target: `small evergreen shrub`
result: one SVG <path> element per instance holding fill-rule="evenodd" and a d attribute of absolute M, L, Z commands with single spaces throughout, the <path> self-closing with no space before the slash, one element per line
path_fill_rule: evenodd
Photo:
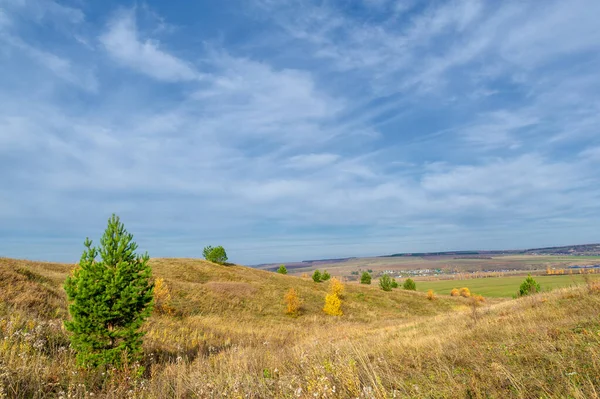
<path fill-rule="evenodd" d="M 413 279 L 407 278 L 409 279 L 406 279 L 403 285 L 403 288 L 406 290 L 416 290 L 416 284 Z"/>
<path fill-rule="evenodd" d="M 528 275 L 528 276 L 525 280 L 521 285 L 519 291 L 519 296 L 524 296 L 537 293 L 541 290 L 540 284 L 535 281 L 531 275 Z"/>
<path fill-rule="evenodd" d="M 282 274 L 287 274 L 287 268 L 283 264 L 278 268 L 277 273 Z"/>
<path fill-rule="evenodd" d="M 396 278 L 392 278 L 392 280 L 391 284 L 392 288 L 398 288 L 399 286 L 399 285 L 395 279 Z"/>
<path fill-rule="evenodd" d="M 313 274 L 312 273 L 312 278 L 314 282 L 321 282 L 321 272 L 319 270 L 315 270 Z"/>
<path fill-rule="evenodd" d="M 379 285 L 382 290 L 387 291 L 391 291 L 392 289 L 392 281 L 391 277 L 387 274 L 385 274 L 381 276 L 379 280 Z"/>
<path fill-rule="evenodd" d="M 371 279 L 372 279 L 371 275 L 367 272 L 366 271 L 362 273 L 360 281 L 361 284 L 371 284 Z"/>
<path fill-rule="evenodd" d="M 321 275 L 321 281 L 326 281 L 330 279 L 331 277 L 331 275 L 325 270 Z"/>

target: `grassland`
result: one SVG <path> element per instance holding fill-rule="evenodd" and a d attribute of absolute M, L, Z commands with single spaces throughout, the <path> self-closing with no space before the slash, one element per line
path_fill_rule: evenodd
<path fill-rule="evenodd" d="M 600 385 L 600 285 L 592 283 L 515 300 L 489 301 L 478 307 L 467 299 L 439 295 L 434 301 L 427 300 L 424 293 L 399 290 L 384 292 L 374 286 L 346 285 L 342 317 L 326 316 L 321 310 L 327 284 L 238 266 L 225 267 L 190 259 L 152 259 L 154 274 L 165 279 L 172 292 L 173 315 L 154 314 L 145 327 L 144 361 L 124 370 L 84 370 L 77 367 L 62 322 L 67 315 L 65 297 L 60 285 L 73 265 L 41 263 L 0 259 L 0 397 L 21 398 L 275 398 L 556 398 L 599 398 Z M 284 316 L 282 296 L 291 287 L 297 288 L 304 303 L 300 317 Z"/>
<path fill-rule="evenodd" d="M 426 291 L 432 289 L 437 293 L 445 295 L 449 295 L 453 288 L 467 287 L 472 293 L 482 295 L 485 297 L 511 298 L 518 293 L 519 287 L 523 280 L 523 276 L 514 276 L 510 277 L 503 277 L 481 278 L 462 280 L 417 281 L 417 290 L 422 291 Z M 558 288 L 562 288 L 584 284 L 585 281 L 582 275 L 554 275 L 552 276 L 535 276 L 536 281 L 540 283 L 542 291 L 548 291 Z"/>

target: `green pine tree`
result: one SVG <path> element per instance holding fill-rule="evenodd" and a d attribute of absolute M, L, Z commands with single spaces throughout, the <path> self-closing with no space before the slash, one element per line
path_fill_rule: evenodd
<path fill-rule="evenodd" d="M 84 244 L 86 248 L 78 266 L 66 280 L 65 287 L 68 297 L 71 320 L 64 323 L 66 328 L 71 334 L 71 343 L 77 354 L 77 360 L 80 365 L 90 367 L 105 365 L 119 366 L 126 362 L 136 361 L 140 358 L 143 333 L 139 329 L 152 310 L 153 287 L 148 253 L 142 256 L 136 255 L 137 244 L 132 241 L 133 236 L 127 232 L 117 216 L 113 214 L 109 220 L 99 248 L 92 247 L 92 241 L 87 238 Z M 102 260 L 95 260 L 99 254 Z"/>
<path fill-rule="evenodd" d="M 524 296 L 537 293 L 541 291 L 541 288 L 539 283 L 529 274 L 528 275 L 528 276 L 525 280 L 520 286 L 519 292 L 519 296 Z"/>
<path fill-rule="evenodd" d="M 360 283 L 363 284 L 371 284 L 371 276 L 368 272 L 364 271 L 361 276 Z"/>
<path fill-rule="evenodd" d="M 392 289 L 392 279 L 388 274 L 384 274 L 380 277 L 379 282 L 380 288 L 385 291 L 391 291 Z"/>
<path fill-rule="evenodd" d="M 283 264 L 278 268 L 277 273 L 282 274 L 287 274 L 287 268 Z"/>
<path fill-rule="evenodd" d="M 224 264 L 227 262 L 228 258 L 225 250 L 222 246 L 218 246 L 213 248 L 212 246 L 208 246 L 203 249 L 203 255 L 205 259 L 211 262 L 219 264 Z"/>
<path fill-rule="evenodd" d="M 321 274 L 319 270 L 315 270 L 312 276 L 313 281 L 316 282 L 321 282 Z"/>
<path fill-rule="evenodd" d="M 403 284 L 403 288 L 406 290 L 416 290 L 416 285 L 415 281 L 410 278 L 407 278 Z"/>

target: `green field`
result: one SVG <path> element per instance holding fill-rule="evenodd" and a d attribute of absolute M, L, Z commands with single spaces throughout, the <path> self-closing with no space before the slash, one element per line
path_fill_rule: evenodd
<path fill-rule="evenodd" d="M 449 295 L 453 288 L 467 287 L 472 293 L 482 295 L 485 297 L 511 297 L 517 293 L 520 285 L 526 277 L 520 276 L 513 277 L 497 277 L 460 280 L 422 281 L 417 281 L 417 291 L 426 291 L 432 288 L 437 294 Z M 555 276 L 537 276 L 533 277 L 541 284 L 542 291 L 549 291 L 555 288 L 562 288 L 584 283 L 583 275 L 557 275 Z M 598 275 L 593 278 L 599 278 Z"/>

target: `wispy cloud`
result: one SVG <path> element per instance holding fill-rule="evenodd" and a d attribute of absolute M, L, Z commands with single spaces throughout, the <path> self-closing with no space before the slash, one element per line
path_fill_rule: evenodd
<path fill-rule="evenodd" d="M 115 15 L 109 23 L 107 31 L 100 36 L 100 40 L 109 55 L 122 65 L 156 79 L 171 82 L 197 80 L 202 76 L 191 64 L 161 49 L 159 42 L 148 39 L 140 41 L 134 11 L 122 10 Z"/>
<path fill-rule="evenodd" d="M 471 0 L 436 2 L 364 1 L 349 9 L 345 2 L 277 1 L 264 0 L 207 6 L 193 22 L 175 10 L 161 15 L 151 3 L 132 9 L 73 8 L 62 2 L 27 0 L 0 3 L 0 203 L 0 254 L 76 261 L 82 236 L 97 236 L 110 212 L 118 212 L 143 246 L 156 256 L 198 256 L 204 242 L 225 244 L 233 259 L 245 263 L 407 251 L 534 246 L 597 240 L 600 182 L 597 172 L 600 55 L 594 51 L 600 43 L 590 10 L 598 8 L 594 1 L 495 3 Z"/>

